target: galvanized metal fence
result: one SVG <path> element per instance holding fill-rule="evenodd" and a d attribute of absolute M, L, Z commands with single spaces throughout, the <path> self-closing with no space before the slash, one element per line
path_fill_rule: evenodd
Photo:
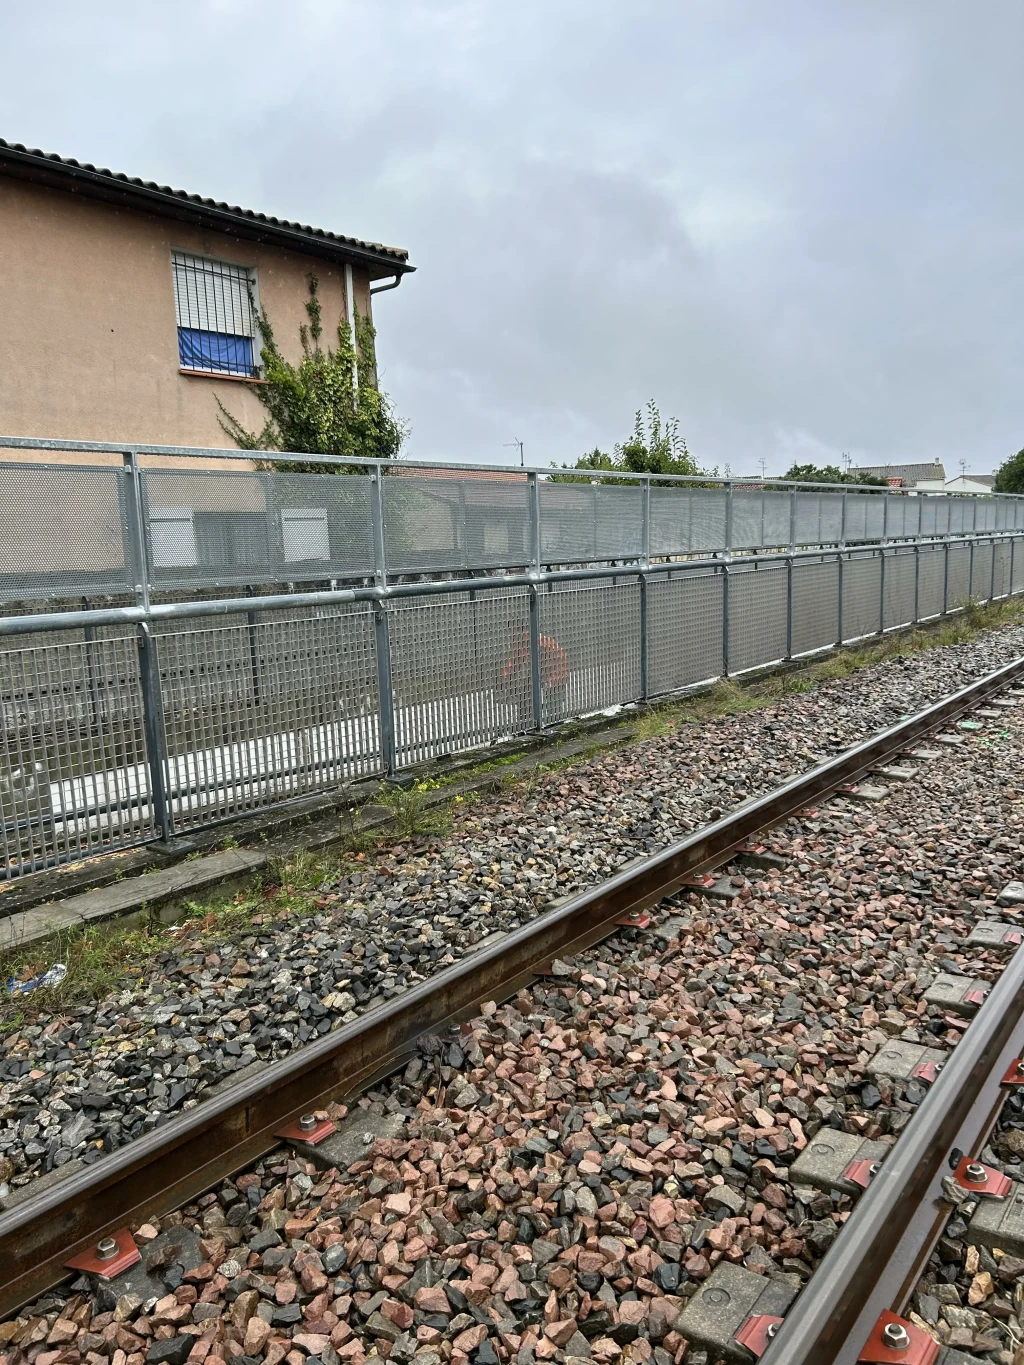
<path fill-rule="evenodd" d="M 238 815 L 333 791 L 357 778 L 397 773 L 419 762 L 501 740 L 572 717 L 658 696 L 957 610 L 970 600 L 987 601 L 1024 591 L 1024 533 L 811 551 L 550 572 L 541 568 L 537 544 L 527 572 L 449 582 L 389 584 L 382 567 L 373 586 L 259 597 L 156 603 L 144 580 L 133 606 L 0 617 L 0 822 L 3 877 L 176 835 Z M 145 555 L 139 520 L 136 565 Z"/>
<path fill-rule="evenodd" d="M 0 459 L 0 602 L 170 594 L 281 584 L 330 584 L 376 577 L 606 563 L 647 563 L 711 555 L 941 539 L 1024 529 L 1024 497 L 964 496 L 735 480 L 719 481 L 623 476 L 623 484 L 553 481 L 551 470 L 509 470 L 311 459 L 355 469 L 345 476 L 252 468 L 250 452 L 187 450 L 0 438 L 0 450 L 34 457 L 32 462 Z M 53 463 L 56 451 L 77 462 Z M 187 467 L 166 467 L 170 457 Z"/>

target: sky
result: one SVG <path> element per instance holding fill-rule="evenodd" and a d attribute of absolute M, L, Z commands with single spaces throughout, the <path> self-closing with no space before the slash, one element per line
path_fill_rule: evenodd
<path fill-rule="evenodd" d="M 1024 443 L 1024 193 L 1019 59 L 1024 37 L 1020 0 L 855 0 L 443 0 L 99 0 L 31 6 L 0 0 L 0 137 L 292 219 L 407 248 L 418 272 L 375 301 L 381 381 L 411 428 L 408 456 L 512 464 L 521 439 L 528 464 L 564 463 L 629 436 L 635 410 L 652 398 L 679 425 L 700 465 L 736 475 L 803 462 L 945 461 L 948 474 L 990 471 Z"/>

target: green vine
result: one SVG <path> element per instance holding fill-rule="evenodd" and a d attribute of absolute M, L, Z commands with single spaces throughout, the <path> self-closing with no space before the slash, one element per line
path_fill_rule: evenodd
<path fill-rule="evenodd" d="M 378 389 L 376 379 L 375 330 L 369 317 L 355 311 L 355 347 L 346 317 L 338 320 L 336 349 L 323 345 L 322 309 L 318 293 L 318 277 L 314 274 L 309 277 L 309 297 L 305 304 L 308 321 L 299 327 L 303 358 L 295 366 L 281 355 L 271 323 L 263 309 L 255 313 L 262 349 L 263 375 L 249 386 L 269 417 L 260 431 L 248 431 L 218 398 L 221 428 L 241 449 L 388 459 L 396 458 L 408 434 L 407 426 L 395 413 L 388 395 Z M 289 463 L 289 469 L 305 472 L 321 472 L 332 467 L 309 462 Z M 356 466 L 333 466 L 334 473 L 359 472 Z"/>

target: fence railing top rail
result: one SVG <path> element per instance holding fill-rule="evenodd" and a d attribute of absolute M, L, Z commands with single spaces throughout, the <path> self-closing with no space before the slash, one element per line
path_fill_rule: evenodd
<path fill-rule="evenodd" d="M 933 490 L 853 484 L 829 484 L 756 475 L 719 476 L 713 473 L 690 476 L 579 469 L 568 466 L 529 466 L 405 459 L 392 460 L 326 455 L 318 453 L 175 446 L 26 437 L 0 436 L 0 449 L 48 452 L 124 455 L 244 462 L 307 463 L 368 469 L 389 475 L 416 469 L 427 475 L 436 470 L 454 471 L 471 477 L 474 473 L 534 476 L 549 481 L 570 475 L 574 481 L 598 483 L 607 478 L 640 484 L 712 486 L 737 491 L 804 491 L 813 492 L 890 494 L 919 497 L 949 497 L 961 499 L 1016 498 L 1024 494 Z"/>
<path fill-rule="evenodd" d="M 615 578 L 656 579 L 668 574 L 706 575 L 710 570 L 726 574 L 736 569 L 765 567 L 783 569 L 790 563 L 889 557 L 901 550 L 954 550 L 980 544 L 1020 540 L 1018 532 L 987 532 L 958 541 L 922 540 L 906 546 L 879 544 L 787 551 L 770 554 L 714 556 L 654 564 L 635 563 L 563 570 L 533 570 L 522 573 L 319 591 L 90 609 L 0 616 L 0 638 L 45 632 L 179 619 L 239 615 L 255 611 L 278 611 L 297 608 L 393 600 Z"/>

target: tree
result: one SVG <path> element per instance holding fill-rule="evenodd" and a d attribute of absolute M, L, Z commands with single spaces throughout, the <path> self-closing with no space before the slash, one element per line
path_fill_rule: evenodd
<path fill-rule="evenodd" d="M 1003 463 L 996 473 L 993 486 L 995 492 L 1024 494 L 1024 448 Z"/>
<path fill-rule="evenodd" d="M 888 488 L 886 481 L 878 476 L 842 471 L 835 465 L 829 465 L 818 467 L 812 464 L 800 464 L 794 463 L 782 478 L 788 481 L 808 483 L 864 485 L 871 487 Z"/>
<path fill-rule="evenodd" d="M 609 471 L 600 481 L 609 484 L 634 483 L 614 476 L 615 471 L 699 477 L 704 473 L 690 454 L 685 439 L 680 433 L 677 419 L 663 420 L 656 404 L 652 399 L 647 405 L 646 416 L 642 410 L 636 411 L 633 434 L 624 442 L 616 444 L 612 455 L 597 448 L 580 458 L 574 467 L 578 470 Z M 561 473 L 550 476 L 553 482 L 590 482 L 588 476 Z"/>
<path fill-rule="evenodd" d="M 270 415 L 260 432 L 249 431 L 219 402 L 221 427 L 242 449 L 296 452 L 385 459 L 396 458 L 407 436 L 407 426 L 396 416 L 389 397 L 376 384 L 375 331 L 369 318 L 355 312 L 355 347 L 347 320 L 342 316 L 337 326 L 337 349 L 322 346 L 322 314 L 316 274 L 309 276 L 309 297 L 305 305 L 308 323 L 300 326 L 302 358 L 296 366 L 283 358 L 265 310 L 255 314 L 262 344 L 263 377 L 251 383 L 251 390 Z M 289 462 L 290 469 L 306 472 L 359 472 L 358 466 L 327 466 L 311 462 Z"/>

